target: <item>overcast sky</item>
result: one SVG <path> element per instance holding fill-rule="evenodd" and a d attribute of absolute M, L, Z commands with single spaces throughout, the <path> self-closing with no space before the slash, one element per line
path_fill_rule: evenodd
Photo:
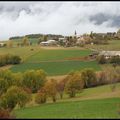
<path fill-rule="evenodd" d="M 32 34 L 39 33 L 48 34 L 46 33 L 52 34 L 73 35 L 75 30 L 77 31 L 77 34 L 90 33 L 91 31 L 96 32 L 116 32 L 120 27 L 120 2 L 68 2 L 27 2 L 23 1 L 25 2 L 0 2 L 0 40 L 5 40 L 12 36 L 19 36 L 27 34 Z"/>

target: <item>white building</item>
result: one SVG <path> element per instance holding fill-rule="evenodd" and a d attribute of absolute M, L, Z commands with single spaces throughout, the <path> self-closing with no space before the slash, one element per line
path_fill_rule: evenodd
<path fill-rule="evenodd" d="M 120 51 L 102 51 L 102 53 L 101 51 L 99 55 L 101 56 L 102 55 L 106 57 L 106 59 L 107 59 L 114 56 L 119 56 L 120 58 Z"/>
<path fill-rule="evenodd" d="M 0 47 L 3 47 L 5 44 L 6 43 L 0 43 Z"/>
<path fill-rule="evenodd" d="M 47 40 L 49 41 L 41 42 L 40 45 L 46 46 L 50 46 L 57 45 L 57 41 L 53 40 Z"/>

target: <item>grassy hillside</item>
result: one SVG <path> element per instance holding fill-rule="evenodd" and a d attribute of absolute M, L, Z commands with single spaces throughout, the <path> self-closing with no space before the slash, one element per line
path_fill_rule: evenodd
<path fill-rule="evenodd" d="M 12 67 L 11 70 L 14 72 L 20 72 L 18 71 L 24 72 L 25 70 L 32 69 L 41 69 L 45 70 L 48 74 L 49 75 L 63 75 L 68 73 L 73 70 L 80 70 L 84 68 L 92 68 L 96 70 L 100 70 L 100 66 L 98 65 L 96 61 L 89 61 L 79 60 L 82 57 L 88 56 L 91 52 L 90 50 L 70 49 L 65 49 L 61 50 L 57 49 L 58 50 L 52 50 L 40 49 L 39 51 L 32 55 L 28 57 L 27 58 L 25 62 L 23 63 Z M 77 59 L 79 59 L 78 60 L 74 60 Z"/>
<path fill-rule="evenodd" d="M 75 50 L 71 49 L 58 50 L 60 49 L 56 50 L 40 50 L 39 53 L 36 54 L 30 57 L 29 56 L 28 62 L 35 62 L 46 61 L 61 60 L 73 59 L 82 57 L 87 56 L 92 52 L 89 50 L 85 50 L 73 49 Z"/>
<path fill-rule="evenodd" d="M 95 70 L 99 70 L 101 69 L 99 65 L 98 65 L 96 61 L 91 61 L 87 62 L 81 61 L 65 61 L 61 62 L 48 62 L 32 63 L 25 63 L 18 65 L 12 67 L 11 70 L 14 72 L 24 72 L 25 70 L 36 69 L 42 69 L 47 72 L 48 75 L 63 75 L 68 73 L 72 71 L 73 70 L 80 70 L 86 68 L 93 68 Z"/>
<path fill-rule="evenodd" d="M 78 95 L 74 98 L 69 98 L 65 93 L 62 100 L 61 100 L 58 95 L 58 99 L 56 103 L 51 103 L 51 99 L 45 104 L 23 108 L 14 110 L 15 115 L 16 113 L 17 118 L 120 118 L 120 116 L 118 113 L 118 112 L 120 109 L 120 83 L 118 83 L 117 82 L 115 91 L 111 91 L 111 89 L 112 85 L 105 85 L 97 87 L 85 89 L 84 90 L 82 93 L 76 94 Z"/>
<path fill-rule="evenodd" d="M 105 45 L 87 45 L 87 47 L 95 49 L 96 49 L 100 50 L 98 49 L 103 50 L 120 50 L 120 40 L 113 40 L 109 41 L 109 44 Z"/>

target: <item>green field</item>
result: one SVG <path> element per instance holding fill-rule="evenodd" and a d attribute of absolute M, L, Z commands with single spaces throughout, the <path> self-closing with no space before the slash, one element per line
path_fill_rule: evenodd
<path fill-rule="evenodd" d="M 118 110 L 120 110 L 120 95 L 119 97 L 120 91 L 120 83 L 118 83 L 117 82 L 115 92 L 111 91 L 111 86 L 113 85 L 105 85 L 92 88 L 84 89 L 85 90 L 81 93 L 78 93 L 75 98 L 70 98 L 65 94 L 64 93 L 63 99 L 60 99 L 58 95 L 57 98 L 57 102 L 55 103 L 50 103 L 52 102 L 50 98 L 46 104 L 37 105 L 37 107 L 34 102 L 33 105 L 33 106 L 28 105 L 28 107 L 22 108 L 20 109 L 18 108 L 14 110 L 14 114 L 15 114 L 17 118 L 120 118 L 120 115 L 118 114 Z M 34 96 L 33 97 L 34 99 Z"/>
<path fill-rule="evenodd" d="M 99 65 L 98 65 L 96 61 L 82 62 L 84 61 L 66 61 L 62 62 L 48 62 L 32 63 L 25 63 L 18 65 L 12 67 L 11 70 L 14 72 L 24 72 L 25 70 L 36 69 L 34 70 L 39 69 L 43 69 L 46 73 L 47 71 L 48 75 L 63 75 L 68 73 L 72 71 L 73 70 L 80 70 L 86 68 L 93 68 L 95 70 L 99 70 L 101 69 Z"/>
<path fill-rule="evenodd" d="M 119 50 L 120 50 L 120 40 L 113 40 L 109 41 L 109 44 L 105 45 L 88 45 L 86 46 L 93 49 L 102 50 L 114 50 L 112 51 L 116 50 L 114 51 Z"/>
<path fill-rule="evenodd" d="M 110 98 L 112 99 L 108 99 L 90 100 L 79 101 L 69 102 L 65 102 L 50 104 L 41 105 L 36 107 L 31 107 L 27 108 L 19 109 L 15 111 L 17 118 L 120 118 L 120 114 L 119 116 L 118 111 L 120 108 L 119 109 L 118 104 L 120 104 L 120 98 Z"/>
<path fill-rule="evenodd" d="M 72 58 L 70 59 L 78 58 L 86 56 L 87 56 L 92 52 L 90 50 L 86 50 L 74 49 L 70 49 L 58 50 L 60 49 L 56 50 L 58 49 L 54 50 L 44 50 L 46 49 L 42 50 L 42 48 L 39 52 L 39 53 L 36 54 L 31 56 L 31 57 L 28 58 L 27 62 L 34 62 L 47 61 L 51 61 L 55 60 L 53 61 L 58 60 L 66 60 Z"/>
<path fill-rule="evenodd" d="M 10 69 L 14 72 L 24 72 L 25 70 L 32 69 L 42 69 L 50 75 L 63 75 L 68 73 L 73 70 L 80 70 L 86 68 L 92 68 L 96 70 L 100 70 L 100 66 L 98 65 L 96 61 L 86 61 L 74 60 L 74 59 L 87 56 L 92 52 L 89 50 L 82 50 L 78 49 L 72 50 L 74 49 L 58 50 L 50 50 L 40 49 L 39 52 L 37 52 L 34 54 L 28 57 L 27 58 L 24 63 L 14 66 Z M 69 60 L 70 59 L 72 60 Z"/>

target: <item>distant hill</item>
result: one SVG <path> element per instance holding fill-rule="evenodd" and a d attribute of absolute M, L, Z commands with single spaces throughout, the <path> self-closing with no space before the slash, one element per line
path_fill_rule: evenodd
<path fill-rule="evenodd" d="M 31 39 L 32 38 L 39 38 L 45 35 L 49 38 L 47 39 L 56 39 L 56 40 L 60 37 L 65 37 L 61 35 L 51 34 L 27 34 L 29 35 L 21 36 L 14 36 L 9 38 L 9 40 L 11 40 L 22 39 L 23 37 L 27 37 Z"/>

